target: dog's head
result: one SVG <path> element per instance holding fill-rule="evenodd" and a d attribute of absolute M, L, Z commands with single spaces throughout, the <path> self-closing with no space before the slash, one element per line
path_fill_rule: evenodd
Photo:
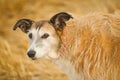
<path fill-rule="evenodd" d="M 19 27 L 24 33 L 26 33 L 30 41 L 30 46 L 27 52 L 28 56 L 33 59 L 41 58 L 43 57 L 58 58 L 58 51 L 60 44 L 60 37 L 58 33 L 59 32 L 61 32 L 64 28 L 66 25 L 66 21 L 67 21 L 71 18 L 73 17 L 69 14 L 64 12 L 60 12 L 62 13 L 59 13 L 55 15 L 49 20 L 43 20 L 36 22 L 32 20 L 28 19 L 22 19 L 18 20 L 13 28 L 13 30 L 15 30 Z"/>

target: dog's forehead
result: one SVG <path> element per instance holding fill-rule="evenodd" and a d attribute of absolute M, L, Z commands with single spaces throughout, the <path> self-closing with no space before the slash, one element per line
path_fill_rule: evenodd
<path fill-rule="evenodd" d="M 31 30 L 33 29 L 39 31 L 45 30 L 49 32 L 55 32 L 55 30 L 53 26 L 52 26 L 48 20 L 41 20 L 36 22 L 32 25 Z"/>
<path fill-rule="evenodd" d="M 35 22 L 34 27 L 35 28 L 39 30 L 42 29 L 40 28 L 47 24 L 49 24 L 49 21 L 45 20 L 40 20 L 42 21 Z"/>

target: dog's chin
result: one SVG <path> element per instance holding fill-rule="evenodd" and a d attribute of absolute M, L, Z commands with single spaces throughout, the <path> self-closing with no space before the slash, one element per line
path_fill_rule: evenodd
<path fill-rule="evenodd" d="M 40 57 L 33 57 L 30 59 L 35 60 L 44 59 L 51 60 L 58 59 L 58 57 L 53 57 L 47 56 L 44 56 Z"/>
<path fill-rule="evenodd" d="M 37 60 L 37 58 L 33 57 L 34 58 L 30 58 L 33 60 Z"/>
<path fill-rule="evenodd" d="M 38 58 L 34 57 L 30 59 L 34 60 L 45 59 L 51 59 L 48 57 L 40 57 Z"/>

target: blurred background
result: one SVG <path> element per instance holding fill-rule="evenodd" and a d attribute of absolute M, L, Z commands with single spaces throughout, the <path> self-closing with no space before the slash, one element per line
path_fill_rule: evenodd
<path fill-rule="evenodd" d="M 55 66 L 50 62 L 52 61 L 44 60 L 36 60 L 34 61 L 28 58 L 26 54 L 27 49 L 29 45 L 28 42 L 26 35 L 20 30 L 13 31 L 12 28 L 16 21 L 22 18 L 27 18 L 32 19 L 36 21 L 43 19 L 49 19 L 55 14 L 63 11 L 72 13 L 76 15 L 83 15 L 95 12 L 109 13 L 113 14 L 117 12 L 120 12 L 120 0 L 0 0 L 0 80 L 68 80 L 68 79 L 65 74 L 61 71 Z"/>

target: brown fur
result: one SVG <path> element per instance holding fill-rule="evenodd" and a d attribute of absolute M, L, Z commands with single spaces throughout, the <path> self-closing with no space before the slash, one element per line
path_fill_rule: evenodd
<path fill-rule="evenodd" d="M 109 14 L 105 15 L 101 14 L 91 14 L 81 17 L 72 19 L 67 22 L 66 26 L 63 31 L 62 34 L 60 34 L 62 42 L 61 49 L 59 50 L 64 52 L 62 53 L 60 53 L 61 57 L 60 59 L 64 59 L 68 61 L 73 65 L 76 72 L 80 80 L 120 80 L 120 16 L 116 15 Z M 81 76 L 78 75 L 83 75 Z M 64 49 L 63 47 L 64 45 Z M 70 72 L 69 74 L 71 74 Z"/>
<path fill-rule="evenodd" d="M 35 22 L 31 20 L 27 19 L 22 19 L 17 22 L 13 29 L 15 30 L 18 27 L 25 33 L 33 29 L 34 28 L 44 31 L 51 33 L 52 38 L 54 38 L 52 42 L 56 41 L 56 43 L 50 47 L 48 47 L 52 49 L 56 51 L 52 52 L 51 52 L 47 55 L 50 56 L 60 68 L 64 70 L 64 71 L 68 76 L 70 80 L 120 80 L 120 15 L 118 14 L 113 14 L 115 15 L 109 14 L 91 14 L 77 18 L 76 17 L 72 17 L 67 13 L 62 12 L 57 14 L 50 19 L 50 21 L 43 20 L 41 21 Z M 50 35 L 42 35 L 44 36 L 39 36 L 40 38 L 35 42 L 40 42 L 41 38 L 45 38 L 45 37 Z M 38 53 L 41 52 L 40 50 Z"/>

